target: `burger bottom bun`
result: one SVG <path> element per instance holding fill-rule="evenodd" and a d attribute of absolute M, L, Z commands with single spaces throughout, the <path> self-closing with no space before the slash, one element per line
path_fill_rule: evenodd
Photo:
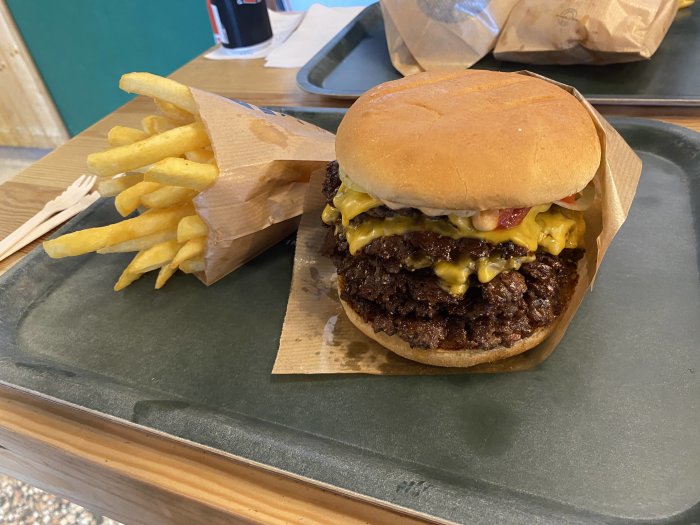
<path fill-rule="evenodd" d="M 389 350 L 407 359 L 430 365 L 445 367 L 470 367 L 478 364 L 495 362 L 513 356 L 520 354 L 536 346 L 549 336 L 556 325 L 556 321 L 549 326 L 538 329 L 528 337 L 517 342 L 509 347 L 501 346 L 486 350 L 481 349 L 463 349 L 451 350 L 412 348 L 406 341 L 395 335 L 391 336 L 381 332 L 375 332 L 370 323 L 366 322 L 354 311 L 350 305 L 341 299 L 341 303 L 349 320 L 365 335 L 374 340 Z"/>

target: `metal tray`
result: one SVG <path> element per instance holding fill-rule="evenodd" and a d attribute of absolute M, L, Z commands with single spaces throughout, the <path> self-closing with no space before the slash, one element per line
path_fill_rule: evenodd
<path fill-rule="evenodd" d="M 601 66 L 544 66 L 498 61 L 489 54 L 472 68 L 502 71 L 516 71 L 527 69 L 575 87 L 594 104 L 700 106 L 700 2 L 680 12 L 654 56 L 647 61 Z M 356 98 L 375 85 L 402 77 L 391 64 L 384 34 L 384 23 L 379 4 L 371 4 L 322 49 L 298 72 L 297 83 L 303 89 L 310 92 L 336 98 Z"/>
<path fill-rule="evenodd" d="M 514 374 L 421 377 L 333 376 L 271 376 L 291 279 L 294 246 L 289 238 L 208 289 L 190 276 L 178 275 L 161 291 L 153 291 L 153 276 L 146 276 L 118 295 L 111 288 L 129 257 L 92 255 L 52 261 L 38 249 L 0 279 L 0 381 L 101 414 L 213 448 L 417 512 L 459 522 L 591 523 L 629 523 L 644 519 L 672 524 L 700 520 L 700 421 L 697 410 L 700 393 L 700 284 L 697 279 L 700 266 L 700 135 L 678 127 L 644 120 L 624 119 L 612 121 L 644 160 L 644 173 L 631 213 L 601 268 L 594 291 L 586 299 L 559 348 L 538 369 Z M 109 200 L 96 205 L 68 225 L 64 231 L 104 224 L 118 219 Z M 340 109 L 288 112 L 333 129 L 343 115 Z"/>

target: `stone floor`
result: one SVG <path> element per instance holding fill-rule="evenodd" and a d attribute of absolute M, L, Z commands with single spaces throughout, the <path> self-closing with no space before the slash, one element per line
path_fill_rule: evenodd
<path fill-rule="evenodd" d="M 53 525 L 120 525 L 108 518 L 93 514 L 85 509 L 64 499 L 45 492 L 0 473 L 0 525 L 28 525 L 32 524 Z M 30 164 L 47 154 L 50 150 L 27 148 L 4 147 L 0 145 L 0 185 Z"/>
<path fill-rule="evenodd" d="M 53 525 L 120 525 L 116 521 L 96 515 L 79 506 L 59 497 L 50 494 L 9 477 L 0 475 L 0 524 L 7 525 L 28 525 L 32 524 Z"/>

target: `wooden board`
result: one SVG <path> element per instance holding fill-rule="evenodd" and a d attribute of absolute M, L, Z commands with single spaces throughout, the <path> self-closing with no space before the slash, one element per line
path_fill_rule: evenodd
<path fill-rule="evenodd" d="M 65 497 L 128 524 L 183 523 L 231 523 L 230 516 L 237 516 L 235 523 L 278 523 L 303 522 L 307 524 L 361 523 L 394 524 L 400 519 L 402 523 L 425 523 L 423 519 L 409 517 L 395 511 L 375 506 L 369 501 L 344 496 L 314 485 L 228 457 L 95 417 L 75 409 L 31 397 L 18 391 L 0 387 L 0 470 L 18 478 Z"/>
<path fill-rule="evenodd" d="M 16 27 L 4 0 L 0 0 L 0 86 L 0 145 L 36 147 L 46 148 L 59 146 L 68 139 L 68 134 L 49 94 L 35 67 L 31 57 Z"/>

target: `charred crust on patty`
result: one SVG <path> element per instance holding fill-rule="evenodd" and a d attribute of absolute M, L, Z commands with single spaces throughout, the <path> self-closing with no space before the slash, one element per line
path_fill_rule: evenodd
<path fill-rule="evenodd" d="M 581 249 L 566 249 L 558 257 L 537 251 L 535 261 L 521 265 L 521 269 L 503 272 L 486 284 L 472 278 L 467 294 L 460 297 L 452 295 L 439 286 L 439 280 L 429 268 L 416 270 L 407 269 L 404 262 L 410 256 L 426 256 L 436 259 L 451 261 L 465 255 L 477 258 L 495 255 L 506 258 L 528 255 L 527 249 L 509 242 L 494 245 L 478 239 L 454 239 L 429 232 L 415 232 L 378 238 L 366 245 L 356 255 L 351 255 L 341 229 L 326 225 L 326 236 L 322 250 L 323 255 L 331 257 L 344 284 L 339 296 L 366 322 L 376 331 L 399 336 L 413 347 L 429 349 L 487 349 L 510 346 L 531 335 L 538 329 L 550 326 L 561 313 L 569 301 L 577 283 L 577 264 L 583 255 Z M 322 189 L 330 204 L 340 184 L 337 163 L 331 162 L 328 166 Z"/>

